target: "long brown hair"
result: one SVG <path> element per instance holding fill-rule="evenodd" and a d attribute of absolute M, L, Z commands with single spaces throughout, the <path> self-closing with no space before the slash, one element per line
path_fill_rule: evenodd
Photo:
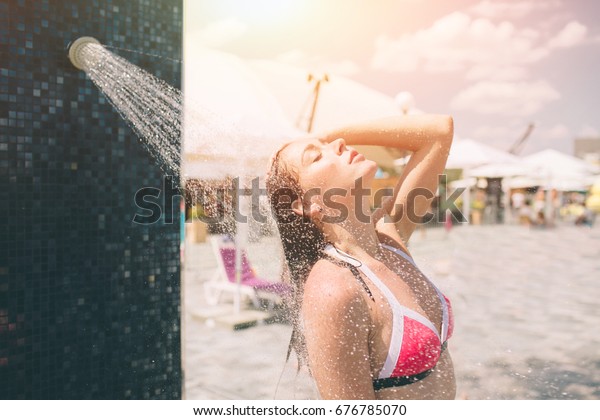
<path fill-rule="evenodd" d="M 292 350 L 296 353 L 300 366 L 307 363 L 307 357 L 306 346 L 300 322 L 300 313 L 305 281 L 316 262 L 323 257 L 322 251 L 326 244 L 325 238 L 320 228 L 305 214 L 299 215 L 292 210 L 292 203 L 300 198 L 305 209 L 310 204 L 303 201 L 304 193 L 300 185 L 298 174 L 279 157 L 285 145 L 275 154 L 266 182 L 267 190 L 283 248 L 285 260 L 293 290 L 293 294 L 290 304 L 292 327 L 292 334 L 287 354 L 288 360 Z"/>

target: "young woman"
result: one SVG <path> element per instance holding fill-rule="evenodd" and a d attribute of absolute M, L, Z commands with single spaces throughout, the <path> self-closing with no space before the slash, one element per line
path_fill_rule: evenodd
<path fill-rule="evenodd" d="M 443 172 L 453 136 L 453 120 L 448 116 L 420 115 L 388 118 L 345 127 L 312 139 L 298 140 L 288 143 L 277 151 L 272 159 L 267 177 L 267 186 L 282 242 L 294 293 L 292 308 L 294 322 L 289 354 L 293 348 L 301 363 L 307 363 L 322 397 L 328 399 L 404 399 L 455 398 L 455 381 L 453 367 L 447 345 L 453 323 L 450 302 L 417 268 L 405 245 L 438 189 L 438 175 Z M 378 166 L 354 150 L 350 145 L 377 145 L 411 151 L 412 155 L 391 195 L 378 210 L 371 212 L 369 197 L 364 191 L 369 189 Z"/>

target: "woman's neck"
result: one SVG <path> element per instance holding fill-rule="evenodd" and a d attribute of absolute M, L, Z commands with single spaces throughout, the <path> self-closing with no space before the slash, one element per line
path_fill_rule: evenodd
<path fill-rule="evenodd" d="M 350 222 L 347 221 L 341 224 L 335 224 L 329 225 L 325 232 L 326 238 L 338 249 L 360 259 L 367 255 L 378 260 L 381 256 L 380 242 L 375 228 L 372 223 Z"/>

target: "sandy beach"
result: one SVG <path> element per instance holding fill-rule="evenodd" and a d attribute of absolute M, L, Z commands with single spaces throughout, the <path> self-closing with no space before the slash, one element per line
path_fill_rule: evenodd
<path fill-rule="evenodd" d="M 412 236 L 409 248 L 419 266 L 452 301 L 456 320 L 454 335 L 449 344 L 457 375 L 458 399 L 600 399 L 600 338 L 597 333 L 600 320 L 600 225 L 590 228 L 563 223 L 552 229 L 533 229 L 516 225 L 457 226 L 447 235 L 443 229 L 428 229 L 424 236 L 418 231 Z M 290 326 L 280 323 L 265 324 L 237 331 L 213 325 L 194 315 L 206 308 L 202 285 L 212 274 L 216 264 L 209 244 L 189 244 L 186 248 L 185 262 L 184 343 L 186 399 L 294 399 L 319 398 L 307 372 L 296 373 L 296 361 L 284 362 L 291 330 Z M 263 238 L 258 242 L 250 243 L 248 251 L 251 261 L 261 276 L 274 279 L 278 276 L 277 245 L 273 238 Z"/>

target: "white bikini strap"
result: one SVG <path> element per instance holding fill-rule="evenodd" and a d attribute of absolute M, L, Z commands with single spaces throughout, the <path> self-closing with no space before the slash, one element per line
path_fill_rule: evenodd
<path fill-rule="evenodd" d="M 381 245 L 386 248 L 392 251 L 397 253 L 407 260 L 415 266 L 416 266 L 415 262 L 414 262 L 413 258 L 403 251 L 401 249 L 385 244 L 382 243 Z"/>
<path fill-rule="evenodd" d="M 446 341 L 447 339 L 449 324 L 449 311 L 447 303 L 445 298 L 441 291 L 431 282 L 430 282 L 434 287 L 437 293 L 441 303 L 442 307 L 442 317 L 441 340 L 442 343 Z"/>
<path fill-rule="evenodd" d="M 339 250 L 329 243 L 324 250 L 327 255 L 345 261 L 363 272 L 381 292 L 388 301 L 392 311 L 393 319 L 392 332 L 390 340 L 390 345 L 384 366 L 379 374 L 379 378 L 386 378 L 391 376 L 395 368 L 401 350 L 404 333 L 404 315 L 419 322 L 433 331 L 439 337 L 441 342 L 444 342 L 447 332 L 447 306 L 444 298 L 439 289 L 432 284 L 440 297 L 443 307 L 443 315 L 442 336 L 440 337 L 437 329 L 430 320 L 417 312 L 400 304 L 396 297 L 368 266 L 360 261 L 344 252 Z M 405 256 L 413 263 L 412 258 Z"/>
<path fill-rule="evenodd" d="M 404 333 L 404 318 L 403 308 L 388 288 L 381 281 L 367 266 L 356 259 L 328 244 L 323 251 L 328 255 L 345 261 L 361 270 L 373 283 L 381 292 L 388 301 L 392 311 L 393 318 L 392 331 L 388 353 L 383 367 L 379 374 L 379 378 L 386 378 L 391 376 L 396 365 L 401 350 Z"/>
<path fill-rule="evenodd" d="M 379 378 L 386 378 L 391 376 L 396 366 L 397 361 L 400 354 L 404 335 L 404 317 L 406 308 L 401 305 L 393 294 L 381 280 L 364 264 L 357 268 L 359 268 L 375 285 L 387 299 L 392 311 L 393 319 L 389 350 L 383 367 L 379 374 Z"/>
<path fill-rule="evenodd" d="M 404 316 L 408 317 L 418 322 L 427 327 L 441 340 L 437 329 L 431 321 L 427 318 L 421 314 L 409 308 L 402 306 L 404 312 Z"/>
<path fill-rule="evenodd" d="M 446 300 L 444 296 L 437 286 L 426 276 L 424 276 L 431 285 L 433 286 L 437 293 L 442 307 L 442 317 L 441 340 L 443 342 L 445 342 L 447 338 L 449 321 L 449 313 L 448 306 Z M 417 268 L 413 258 L 400 249 L 386 244 L 380 244 L 384 247 L 398 254 L 402 257 L 407 260 L 411 263 Z M 437 329 L 433 329 L 435 330 L 437 335 Z"/>

